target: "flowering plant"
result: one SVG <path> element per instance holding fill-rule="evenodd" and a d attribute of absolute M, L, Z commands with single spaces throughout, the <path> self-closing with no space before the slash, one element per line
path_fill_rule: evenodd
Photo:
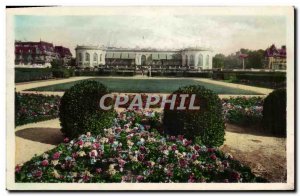
<path fill-rule="evenodd" d="M 263 98 L 259 97 L 251 97 L 249 98 L 245 97 L 235 97 L 237 98 L 222 99 L 223 111 L 224 118 L 226 122 L 245 125 L 255 124 L 259 124 L 260 123 L 262 118 L 263 104 Z"/>
<path fill-rule="evenodd" d="M 58 109 L 60 101 L 60 97 L 58 96 L 48 96 L 33 94 L 24 94 L 16 93 L 15 98 L 16 98 L 16 102 L 15 107 L 16 107 L 15 116 L 15 125 L 17 126 L 25 124 L 30 123 L 57 118 L 58 116 Z"/>
<path fill-rule="evenodd" d="M 25 164 L 16 166 L 15 175 L 16 182 L 77 182 L 81 183 L 110 182 L 161 182 L 165 183 L 176 182 L 187 182 L 191 183 L 210 182 L 261 182 L 265 180 L 255 176 L 248 167 L 244 166 L 237 161 L 229 154 L 225 154 L 216 148 L 209 148 L 192 142 L 181 135 L 176 136 L 164 135 L 157 130 L 159 123 L 151 124 L 152 121 L 159 121 L 159 115 L 152 111 L 126 111 L 118 114 L 112 127 L 104 130 L 105 135 L 92 135 L 88 133 L 70 141 L 67 137 L 64 143 L 59 145 L 54 149 L 34 158 Z"/>

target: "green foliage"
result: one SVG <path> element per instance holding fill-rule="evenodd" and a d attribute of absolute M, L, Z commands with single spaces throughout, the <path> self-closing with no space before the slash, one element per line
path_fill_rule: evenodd
<path fill-rule="evenodd" d="M 88 131 L 86 129 L 92 132 L 99 132 L 103 129 L 109 127 L 113 123 L 112 121 L 108 122 L 107 120 L 113 118 L 111 117 L 115 115 L 113 111 L 109 110 L 105 111 L 100 109 L 99 102 L 102 96 L 109 93 L 106 87 L 100 82 L 86 80 L 78 83 L 73 86 L 65 92 L 61 100 L 61 104 L 59 110 L 59 117 L 61 124 L 62 129 L 61 130 L 67 137 L 73 138 Z M 99 122 L 99 117 L 101 119 Z"/>
<path fill-rule="evenodd" d="M 226 56 L 222 54 L 216 54 L 213 58 L 213 63 L 212 61 L 213 65 L 213 68 L 224 68 L 225 66 L 225 60 Z"/>
<path fill-rule="evenodd" d="M 270 88 L 276 88 L 280 87 L 285 86 L 286 82 L 286 73 L 282 72 L 248 72 L 228 71 L 214 71 L 213 74 L 213 79 L 221 80 L 225 80 L 229 82 L 240 83 L 248 85 L 260 86 Z"/>
<path fill-rule="evenodd" d="M 107 128 L 111 126 L 116 114 L 114 111 L 110 111 L 106 112 L 98 111 L 98 112 L 90 116 L 84 118 L 83 129 L 86 132 L 90 132 L 97 135 L 104 135 L 103 128 Z"/>
<path fill-rule="evenodd" d="M 225 130 L 224 132 L 225 127 L 222 114 L 222 106 L 221 101 L 217 95 L 214 92 L 199 85 L 193 85 L 180 88 L 172 94 L 196 94 L 196 98 L 199 102 L 200 110 L 190 111 L 192 110 L 171 110 L 165 109 L 163 119 L 163 123 L 169 133 L 174 135 L 181 134 L 185 135 L 188 138 L 194 140 L 197 136 L 197 140 L 203 144 L 209 146 L 219 146 L 223 144 L 224 140 Z"/>
<path fill-rule="evenodd" d="M 55 69 L 58 69 L 64 66 L 63 61 L 64 60 L 56 60 L 58 59 L 54 60 L 51 62 L 51 67 Z"/>
<path fill-rule="evenodd" d="M 279 89 L 275 90 L 266 97 L 264 101 L 263 112 L 263 125 L 266 131 L 271 133 L 272 134 L 282 136 L 286 136 L 286 114 L 287 100 L 286 89 Z"/>
<path fill-rule="evenodd" d="M 53 77 L 58 78 L 67 78 L 71 77 L 75 75 L 74 72 L 74 70 L 73 69 L 61 68 L 53 68 Z"/>
<path fill-rule="evenodd" d="M 37 80 L 41 80 L 48 79 L 52 78 L 52 69 L 48 68 L 15 68 L 15 82 L 17 83 L 21 82 L 25 82 Z"/>

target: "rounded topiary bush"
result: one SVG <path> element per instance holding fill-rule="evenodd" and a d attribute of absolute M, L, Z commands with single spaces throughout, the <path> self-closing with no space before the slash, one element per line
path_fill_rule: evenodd
<path fill-rule="evenodd" d="M 73 138 L 85 133 L 90 132 L 95 134 L 99 134 L 106 128 L 110 127 L 113 123 L 113 119 L 115 116 L 114 110 L 101 110 L 99 105 L 101 97 L 109 92 L 107 88 L 101 83 L 96 81 L 91 81 L 88 80 L 77 83 L 65 92 L 61 100 L 59 111 L 59 117 L 62 129 L 60 130 L 68 137 Z"/>
<path fill-rule="evenodd" d="M 264 101 L 263 110 L 263 117 L 262 121 L 265 131 L 274 135 L 282 136 L 286 136 L 286 109 L 287 105 L 286 98 L 286 89 L 278 89 L 276 90 L 275 90 L 266 97 Z"/>
<path fill-rule="evenodd" d="M 195 94 L 198 103 L 196 105 L 200 106 L 200 110 L 173 110 L 165 109 L 164 111 L 163 124 L 168 134 L 175 135 L 181 134 L 190 139 L 194 140 L 195 142 L 209 146 L 219 146 L 223 144 L 224 140 L 225 130 L 224 132 L 225 126 L 222 113 L 222 106 L 221 101 L 218 96 L 214 92 L 199 85 L 193 85 L 180 88 L 172 94 Z"/>

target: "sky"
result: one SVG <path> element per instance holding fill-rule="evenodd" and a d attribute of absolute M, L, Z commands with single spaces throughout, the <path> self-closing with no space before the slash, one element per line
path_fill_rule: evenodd
<path fill-rule="evenodd" d="M 75 55 L 75 47 L 78 45 L 99 45 L 132 48 L 138 47 L 142 48 L 171 49 L 181 49 L 187 47 L 208 47 L 212 49 L 217 53 L 222 53 L 226 55 L 236 52 L 241 48 L 253 49 L 265 49 L 273 44 L 279 47 L 286 44 L 286 19 L 282 16 L 220 16 L 186 15 L 142 16 L 123 15 L 97 16 L 48 16 L 26 15 L 18 15 L 14 17 L 15 25 L 15 39 L 23 41 L 46 41 L 58 45 L 62 45 L 70 48 L 71 52 Z"/>

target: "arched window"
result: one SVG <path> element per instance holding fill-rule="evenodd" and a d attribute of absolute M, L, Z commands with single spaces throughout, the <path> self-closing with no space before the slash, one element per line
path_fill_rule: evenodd
<path fill-rule="evenodd" d="M 87 53 L 85 55 L 85 61 L 90 61 L 90 55 L 91 54 Z"/>
<path fill-rule="evenodd" d="M 209 65 L 209 55 L 207 55 L 206 58 L 206 66 L 208 69 Z"/>
<path fill-rule="evenodd" d="M 100 58 L 99 60 L 101 63 L 102 59 L 102 54 L 100 54 Z"/>
<path fill-rule="evenodd" d="M 141 64 L 142 66 L 146 65 L 146 57 L 147 56 L 143 55 L 141 57 Z"/>
<path fill-rule="evenodd" d="M 199 54 L 198 61 L 198 67 L 203 67 L 203 55 L 201 54 Z"/>
<path fill-rule="evenodd" d="M 93 56 L 93 61 L 97 61 L 98 57 L 98 56 L 95 52 Z"/>
<path fill-rule="evenodd" d="M 79 55 L 79 61 L 82 61 L 82 53 L 77 54 Z"/>
<path fill-rule="evenodd" d="M 188 55 L 185 55 L 185 65 L 188 66 Z"/>
<path fill-rule="evenodd" d="M 194 57 L 195 56 L 191 55 L 190 56 L 189 66 L 194 66 Z"/>

